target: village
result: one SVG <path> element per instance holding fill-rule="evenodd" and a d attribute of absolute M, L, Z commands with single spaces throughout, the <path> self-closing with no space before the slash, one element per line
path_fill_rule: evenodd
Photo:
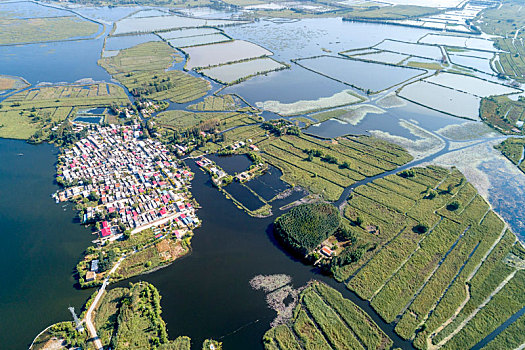
<path fill-rule="evenodd" d="M 183 167 L 169 154 L 169 150 L 160 142 L 150 139 L 142 139 L 142 133 L 140 124 L 126 126 L 115 125 L 105 126 L 89 126 L 90 130 L 85 138 L 75 143 L 70 149 L 66 149 L 59 157 L 57 169 L 57 181 L 63 184 L 66 189 L 55 193 L 55 199 L 59 202 L 71 200 L 77 202 L 80 207 L 80 217 L 82 224 L 95 224 L 99 238 L 95 241 L 102 244 L 107 240 L 111 241 L 119 238 L 127 231 L 132 234 L 172 222 L 181 228 L 191 229 L 199 223 L 194 206 L 188 195 L 187 187 L 193 175 Z"/>

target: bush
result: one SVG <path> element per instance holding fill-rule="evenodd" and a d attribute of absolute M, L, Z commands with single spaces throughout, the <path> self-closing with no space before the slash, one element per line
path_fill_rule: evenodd
<path fill-rule="evenodd" d="M 419 224 L 413 227 L 413 232 L 420 234 L 426 233 L 427 232 L 429 228 L 428 225 L 424 224 Z"/>
<path fill-rule="evenodd" d="M 452 201 L 452 202 L 448 204 L 446 208 L 447 208 L 447 210 L 451 211 L 455 211 L 460 208 L 460 203 L 457 201 Z"/>

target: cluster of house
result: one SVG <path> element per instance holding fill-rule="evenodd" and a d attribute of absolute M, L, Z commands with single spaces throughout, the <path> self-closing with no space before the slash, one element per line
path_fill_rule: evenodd
<path fill-rule="evenodd" d="M 149 101 L 137 102 L 137 107 L 140 111 L 142 113 L 143 117 L 148 117 L 152 114 L 158 111 L 165 109 L 167 106 L 167 104 L 163 105 L 162 104 L 153 102 L 148 100 Z"/>
<path fill-rule="evenodd" d="M 125 126 L 111 125 L 106 127 L 99 126 L 92 128 L 85 138 L 75 143 L 71 148 L 64 151 L 59 158 L 57 176 L 61 177 L 66 189 L 55 194 L 57 202 L 70 200 L 80 196 L 99 203 L 84 209 L 83 222 L 101 222 L 100 236 L 107 239 L 116 238 L 122 231 L 122 224 L 133 233 L 174 221 L 181 228 L 191 228 L 198 224 L 195 209 L 188 198 L 186 185 L 192 178 L 192 173 L 179 165 L 162 143 L 151 139 L 141 139 L 142 132 L 140 125 Z"/>
<path fill-rule="evenodd" d="M 203 169 L 211 174 L 214 182 L 220 182 L 220 180 L 228 175 L 227 173 L 210 160 L 209 159 L 202 156 L 197 161 L 196 159 L 196 164 Z"/>

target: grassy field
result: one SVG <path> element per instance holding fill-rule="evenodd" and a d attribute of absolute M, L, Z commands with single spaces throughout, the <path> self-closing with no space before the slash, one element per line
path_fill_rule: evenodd
<path fill-rule="evenodd" d="M 93 22 L 82 19 L 78 17 L 70 16 L 72 17 L 58 17 L 40 18 L 18 19 L 4 19 L 0 18 L 0 45 L 25 43 L 57 41 L 80 37 L 88 37 L 94 35 L 98 30 L 100 25 Z"/>
<path fill-rule="evenodd" d="M 525 121 L 525 101 L 523 100 L 514 101 L 505 96 L 496 96 L 482 99 L 480 107 L 480 115 L 481 119 L 494 128 L 499 131 L 506 134 L 513 134 L 522 135 L 524 131 L 516 125 L 520 121 Z"/>
<path fill-rule="evenodd" d="M 495 7 L 484 10 L 477 18 L 484 20 L 477 22 L 483 32 L 491 34 L 500 35 L 504 37 L 508 35 L 509 36 L 515 34 L 516 30 L 525 25 L 525 18 L 521 14 L 521 10 L 522 2 L 517 0 L 505 0 L 501 7 Z"/>
<path fill-rule="evenodd" d="M 163 127 L 169 129 L 183 131 L 191 128 L 198 127 L 203 131 L 207 131 L 212 129 L 225 130 L 237 126 L 256 123 L 258 120 L 251 115 L 235 112 L 192 112 L 180 110 L 170 110 L 160 113 L 155 117 L 155 121 Z"/>
<path fill-rule="evenodd" d="M 115 84 L 98 83 L 100 84 L 56 86 L 33 88 L 19 92 L 2 101 L 0 111 L 0 137 L 22 139 L 27 139 L 38 133 L 43 138 L 51 127 L 63 121 L 77 109 L 82 108 L 109 106 L 113 104 L 127 104 L 129 100 L 123 89 Z"/>
<path fill-rule="evenodd" d="M 522 27 L 525 26 L 525 19 L 520 12 L 523 4 L 519 1 L 514 0 L 504 1 L 501 7 L 486 9 L 478 16 L 476 24 L 481 28 L 483 32 L 500 36 L 494 38 L 495 46 L 506 52 L 499 54 L 499 61 L 496 65 L 497 70 L 511 78 L 521 82 L 525 82 L 523 75 L 525 72 L 525 62 L 523 58 L 525 50 L 522 40 L 525 36 Z M 519 32 L 515 41 L 514 39 L 517 31 Z"/>
<path fill-rule="evenodd" d="M 19 77 L 0 75 L 0 92 L 4 90 L 15 90 L 24 88 L 28 86 L 29 86 L 29 84 L 21 78 Z"/>
<path fill-rule="evenodd" d="M 394 6 L 380 6 L 358 7 L 354 7 L 352 11 L 347 14 L 343 19 L 350 20 L 356 19 L 363 20 L 398 20 L 421 17 L 441 12 L 440 10 L 431 7 L 407 5 L 398 5 Z"/>
<path fill-rule="evenodd" d="M 344 298 L 339 292 L 317 281 L 306 288 L 300 295 L 300 300 L 294 312 L 294 318 L 287 324 L 275 327 L 266 332 L 263 338 L 264 348 L 270 350 L 279 349 L 285 350 L 306 349 L 376 349 L 387 349 L 391 347 L 392 342 L 366 313 L 349 300 Z"/>
<path fill-rule="evenodd" d="M 176 103 L 186 103 L 204 96 L 211 87 L 210 83 L 201 78 L 194 77 L 187 73 L 177 70 L 164 70 L 176 62 L 180 62 L 183 58 L 178 54 L 165 42 L 149 42 L 124 50 L 120 51 L 118 55 L 107 58 L 101 58 L 98 63 L 127 88 L 134 96 L 154 100 L 169 100 Z"/>
<path fill-rule="evenodd" d="M 386 322 L 395 322 L 395 332 L 406 339 L 413 339 L 417 348 L 425 350 L 428 338 L 436 345 L 452 332 L 458 333 L 444 345 L 447 349 L 470 348 L 525 305 L 525 298 L 518 296 L 516 286 L 522 283 L 521 271 L 484 307 L 484 301 L 515 268 L 507 264 L 505 259 L 515 243 L 515 237 L 509 230 L 504 234 L 504 223 L 490 208 L 487 203 L 456 169 L 448 170 L 436 167 L 426 167 L 391 175 L 355 189 L 344 211 L 345 216 L 353 225 L 352 230 L 359 242 L 368 242 L 369 250 L 357 261 L 341 267 L 334 272 L 336 279 L 347 282 L 347 287 L 363 298 L 371 301 L 371 305 Z M 464 320 L 481 305 L 481 310 L 461 329 L 456 330 Z M 449 319 L 449 325 L 443 329 L 438 328 Z M 502 314 L 494 317 L 495 311 L 500 308 Z M 455 311 L 459 315 L 453 318 Z"/>
<path fill-rule="evenodd" d="M 193 105 L 188 106 L 188 109 L 199 111 L 231 111 L 236 110 L 239 106 L 236 99 L 233 95 L 226 95 L 222 96 L 207 96 L 203 101 Z"/>
<path fill-rule="evenodd" d="M 525 172 L 525 167 L 522 161 L 521 163 L 525 145 L 525 140 L 520 138 L 509 138 L 505 140 L 500 144 L 495 147 L 502 152 L 501 153 L 513 163 L 518 166 L 521 171 Z"/>
<path fill-rule="evenodd" d="M 339 138 L 333 142 L 323 141 L 304 135 L 295 136 L 291 135 L 286 135 L 278 138 L 268 137 L 255 144 L 262 150 L 262 155 L 265 160 L 283 171 L 283 179 L 293 185 L 299 185 L 308 189 L 312 192 L 320 194 L 326 199 L 332 201 L 337 200 L 342 193 L 344 188 L 368 176 L 373 176 L 394 168 L 411 160 L 411 156 L 401 148 L 380 140 L 368 137 L 359 137 Z M 305 153 L 313 150 L 319 152 L 320 156 L 311 158 Z"/>

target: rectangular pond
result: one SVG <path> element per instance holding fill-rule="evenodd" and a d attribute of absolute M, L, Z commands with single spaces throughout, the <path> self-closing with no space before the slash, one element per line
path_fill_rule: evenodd
<path fill-rule="evenodd" d="M 264 174 L 253 179 L 244 184 L 251 189 L 268 202 L 278 194 L 291 187 L 288 184 L 281 180 L 282 172 L 278 169 L 270 165 L 267 170 Z"/>
<path fill-rule="evenodd" d="M 495 52 L 498 51 L 491 40 L 474 37 L 462 36 L 444 35 L 432 34 L 428 34 L 419 40 L 418 42 L 427 44 L 449 46 L 457 47 L 466 48 L 474 50 L 493 51 Z"/>
<path fill-rule="evenodd" d="M 105 45 L 105 50 L 112 51 L 117 50 L 121 50 L 133 47 L 140 44 L 148 42 L 158 41 L 162 40 L 156 35 L 152 34 L 144 34 L 140 35 L 118 36 L 110 36 L 106 38 Z"/>
<path fill-rule="evenodd" d="M 203 28 L 180 29 L 164 32 L 158 33 L 159 36 L 166 40 L 170 40 L 171 39 L 187 37 L 205 35 L 222 33 L 223 32 L 215 28 L 201 27 Z"/>
<path fill-rule="evenodd" d="M 434 84 L 424 81 L 420 81 L 406 86 L 400 91 L 399 96 L 432 109 L 456 116 L 475 120 L 479 120 L 479 107 L 481 99 L 479 97 Z"/>
<path fill-rule="evenodd" d="M 215 80 L 225 84 L 231 84 L 244 78 L 285 68 L 286 66 L 268 57 L 267 57 L 257 59 L 215 67 L 201 70 L 201 73 Z"/>
<path fill-rule="evenodd" d="M 380 91 L 396 85 L 424 73 L 423 70 L 405 67 L 399 67 L 395 66 L 336 57 L 330 56 L 324 56 L 310 59 L 302 59 L 298 61 L 299 64 L 309 69 L 334 79 L 348 84 L 365 91 L 370 90 L 374 92 Z"/>
<path fill-rule="evenodd" d="M 349 56 L 357 59 L 368 60 L 383 63 L 394 64 L 398 64 L 402 61 L 409 57 L 408 55 L 401 54 L 393 52 L 381 51 L 376 52 L 354 56 Z"/>
<path fill-rule="evenodd" d="M 243 82 L 226 88 L 221 91 L 221 94 L 237 94 L 247 100 L 252 106 L 258 102 L 262 103 L 266 101 L 277 101 L 288 104 L 303 100 L 316 100 L 323 97 L 330 97 L 337 93 L 349 89 L 348 85 L 341 83 L 318 74 L 296 65 L 292 65 L 291 69 L 288 69 L 269 73 L 263 76 L 258 76 Z"/>
<path fill-rule="evenodd" d="M 426 81 L 460 91 L 481 97 L 485 97 L 493 95 L 497 95 L 517 93 L 521 92 L 519 90 L 499 84 L 494 83 L 473 77 L 464 75 L 449 73 L 441 73 L 425 79 Z"/>
<path fill-rule="evenodd" d="M 415 56 L 436 60 L 441 60 L 442 56 L 441 48 L 435 46 L 425 45 L 391 40 L 387 39 L 373 47 L 377 49 L 394 52 Z"/>
<path fill-rule="evenodd" d="M 248 210 L 253 211 L 259 209 L 265 204 L 247 188 L 238 182 L 234 182 L 223 188 L 238 201 L 242 203 Z"/>
<path fill-rule="evenodd" d="M 189 71 L 194 68 L 214 66 L 248 59 L 271 55 L 272 53 L 264 48 L 253 43 L 241 40 L 236 40 L 230 42 L 186 48 L 183 51 L 190 56 L 189 57 L 186 67 Z"/>
<path fill-rule="evenodd" d="M 170 16 L 144 17 L 140 18 L 126 18 L 116 23 L 116 28 L 113 34 L 116 35 L 131 33 L 150 33 L 155 31 L 159 31 L 172 29 L 187 28 L 210 26 L 218 26 L 239 24 L 247 22 L 224 20 L 208 20 L 174 15 Z"/>
<path fill-rule="evenodd" d="M 229 41 L 232 41 L 229 37 L 221 33 L 206 35 L 199 36 L 195 36 L 176 38 L 168 40 L 169 44 L 174 47 L 187 47 L 194 46 L 211 44 Z"/>

